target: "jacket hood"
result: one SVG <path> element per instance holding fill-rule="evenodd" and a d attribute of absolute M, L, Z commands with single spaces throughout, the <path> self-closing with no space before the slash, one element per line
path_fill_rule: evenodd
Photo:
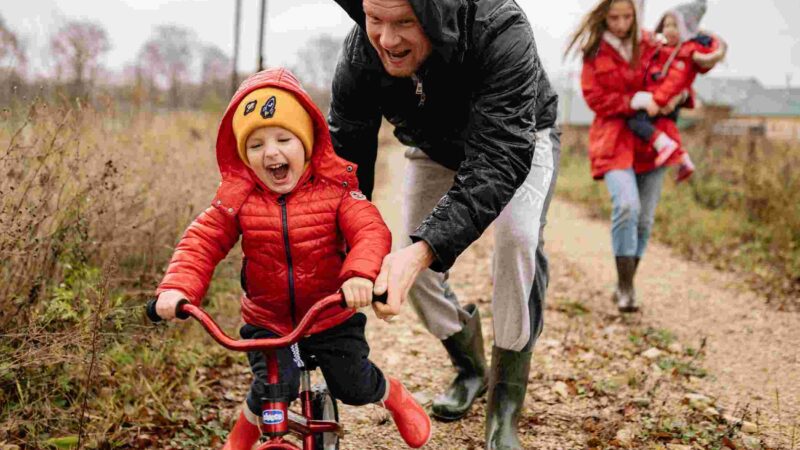
<path fill-rule="evenodd" d="M 233 132 L 232 119 L 240 102 L 252 91 L 267 87 L 275 87 L 291 92 L 310 115 L 314 128 L 314 143 L 308 172 L 354 190 L 358 189 L 356 174 L 357 166 L 337 156 L 334 151 L 327 123 L 321 112 L 301 86 L 298 80 L 288 69 L 275 68 L 262 71 L 252 75 L 242 82 L 229 104 L 219 126 L 216 145 L 216 155 L 222 181 L 213 204 L 231 214 L 235 214 L 250 192 L 258 186 L 265 187 L 252 170 L 238 156 L 236 139 Z M 307 180 L 308 176 L 304 175 L 298 185 Z"/>
<path fill-rule="evenodd" d="M 656 28 L 656 32 L 661 33 L 664 25 L 664 21 L 668 15 L 672 15 L 677 23 L 681 42 L 687 41 L 697 36 L 700 30 L 699 25 L 707 9 L 707 0 L 695 0 L 687 3 L 681 4 L 663 14 Z"/>
<path fill-rule="evenodd" d="M 435 53 L 439 54 L 445 61 L 449 61 L 455 57 L 461 57 L 466 49 L 468 20 L 470 4 L 469 0 L 408 0 L 425 33 L 431 41 Z M 356 23 L 362 30 L 366 31 L 365 22 L 365 15 L 363 9 L 363 0 L 335 0 Z"/>

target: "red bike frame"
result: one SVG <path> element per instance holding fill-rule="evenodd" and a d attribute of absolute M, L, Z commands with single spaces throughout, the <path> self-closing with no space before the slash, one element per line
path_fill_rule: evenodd
<path fill-rule="evenodd" d="M 332 432 L 341 436 L 342 432 L 341 426 L 335 421 L 314 420 L 312 414 L 312 396 L 308 371 L 302 371 L 300 395 L 302 411 L 301 417 L 289 412 L 287 401 L 267 401 L 262 405 L 261 428 L 263 434 L 269 436 L 269 440 L 256 449 L 260 450 L 313 450 L 315 443 L 315 433 Z M 343 297 L 339 292 L 318 302 L 314 305 L 291 333 L 283 337 L 262 339 L 242 340 L 233 339 L 223 332 L 215 321 L 201 308 L 186 302 L 179 305 L 176 311 L 187 314 L 197 320 L 214 340 L 227 349 L 240 352 L 261 351 L 267 363 L 268 385 L 280 384 L 278 360 L 274 350 L 290 346 L 304 337 L 317 317 L 325 310 L 334 306 L 343 307 Z M 303 445 L 301 449 L 282 437 L 291 432 L 302 437 Z"/>

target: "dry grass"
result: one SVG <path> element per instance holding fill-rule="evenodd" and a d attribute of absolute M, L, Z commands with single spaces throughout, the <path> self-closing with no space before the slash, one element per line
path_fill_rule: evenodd
<path fill-rule="evenodd" d="M 739 272 L 778 308 L 795 310 L 800 307 L 800 280 L 797 276 L 800 271 L 800 172 L 792 169 L 800 165 L 800 142 L 771 142 L 761 137 L 721 138 L 701 130 L 687 137 L 687 147 L 698 168 L 693 178 L 685 185 L 674 185 L 670 171 L 657 212 L 654 238 L 672 246 L 691 259 L 709 261 L 719 268 Z M 609 217 L 610 203 L 605 185 L 591 180 L 585 146 L 579 131 L 569 130 L 565 134 L 558 195 L 589 205 L 597 216 Z"/>
<path fill-rule="evenodd" d="M 22 123 L 5 122 L 0 135 L 0 148 L 4 148 L 0 169 L 4 175 L 0 181 L 0 222 L 6 231 L 0 239 L 0 255 L 3 261 L 0 282 L 0 310 L 13 312 L 0 321 L 3 330 L 28 325 L 47 311 L 40 299 L 54 295 L 52 281 L 65 278 L 65 263 L 103 267 L 112 261 L 126 268 L 122 281 L 133 281 L 132 276 L 155 272 L 165 246 L 173 242 L 180 229 L 198 208 L 208 201 L 216 184 L 212 145 L 216 118 L 192 114 L 121 116 L 109 111 L 58 108 L 36 101 Z"/>
<path fill-rule="evenodd" d="M 213 147 L 218 115 L 184 112 L 130 115 L 87 107 L 68 108 L 34 100 L 26 110 L 6 111 L 0 126 L 0 224 L 4 231 L 0 237 L 0 400 L 0 441 L 37 448 L 78 440 L 96 446 L 98 436 L 112 437 L 127 409 L 144 405 L 148 396 L 141 386 L 131 386 L 142 356 L 150 358 L 158 374 L 181 380 L 174 367 L 188 367 L 203 359 L 179 365 L 163 345 L 156 350 L 157 358 L 141 348 L 148 346 L 153 334 L 141 327 L 140 303 L 152 290 L 178 236 L 194 215 L 210 201 L 218 180 Z M 173 371 L 158 372 L 169 364 Z M 47 440 L 62 435 L 64 441 Z M 130 378 L 117 378 L 126 372 Z"/>

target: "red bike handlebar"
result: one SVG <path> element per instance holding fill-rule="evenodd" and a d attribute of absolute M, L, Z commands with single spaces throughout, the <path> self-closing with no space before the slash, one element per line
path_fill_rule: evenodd
<path fill-rule="evenodd" d="M 293 331 L 285 336 L 273 338 L 238 340 L 232 338 L 223 332 L 213 318 L 201 308 L 188 302 L 182 305 L 179 309 L 195 318 L 219 344 L 230 350 L 244 352 L 259 351 L 287 347 L 300 340 L 308 331 L 317 317 L 325 310 L 334 306 L 341 308 L 342 295 L 338 293 L 327 297 L 313 305 Z"/>
<path fill-rule="evenodd" d="M 346 308 L 342 293 L 338 292 L 319 301 L 312 306 L 292 332 L 285 336 L 273 338 L 239 340 L 229 337 L 205 310 L 184 300 L 179 303 L 176 309 L 176 316 L 182 318 L 193 317 L 201 324 L 211 337 L 224 347 L 230 350 L 243 352 L 260 351 L 286 347 L 290 346 L 305 336 L 315 320 L 323 311 L 335 306 Z M 161 320 L 155 309 L 156 299 L 149 301 L 146 308 L 147 316 L 155 323 Z M 374 296 L 373 301 L 386 303 L 386 294 L 379 296 Z"/>

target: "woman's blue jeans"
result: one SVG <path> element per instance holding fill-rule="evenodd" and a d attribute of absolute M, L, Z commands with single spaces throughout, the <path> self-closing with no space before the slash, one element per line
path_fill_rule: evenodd
<path fill-rule="evenodd" d="M 661 167 L 652 171 L 638 175 L 631 169 L 609 171 L 603 176 L 612 199 L 612 225 L 611 230 L 613 251 L 615 256 L 633 256 L 641 258 L 646 248 L 654 221 L 656 207 L 660 197 L 666 168 Z"/>

